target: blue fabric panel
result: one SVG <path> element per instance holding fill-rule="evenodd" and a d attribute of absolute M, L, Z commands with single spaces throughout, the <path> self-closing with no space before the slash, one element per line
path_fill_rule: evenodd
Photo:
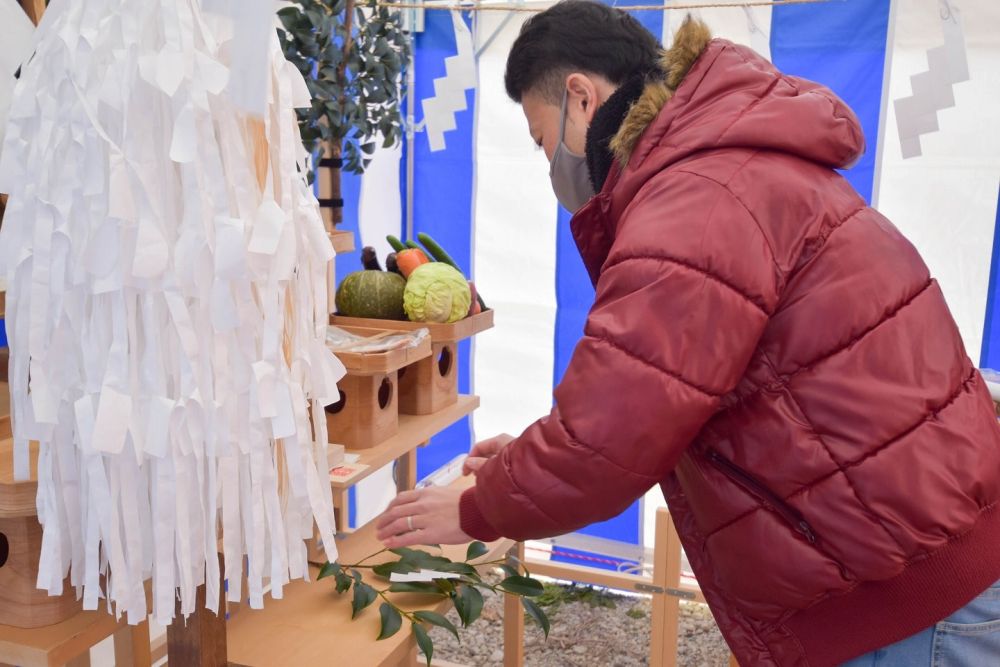
<path fill-rule="evenodd" d="M 998 202 L 993 243 L 993 248 L 985 317 L 983 339 L 980 361 L 980 368 L 988 368 L 1000 371 L 1000 312 L 997 308 L 997 301 L 1000 294 L 1000 194 L 998 194 Z"/>
<path fill-rule="evenodd" d="M 414 151 L 415 169 L 413 191 L 413 208 L 414 232 L 430 234 L 450 254 L 466 273 L 470 270 L 472 252 L 471 241 L 473 182 L 474 168 L 473 157 L 475 92 L 470 90 L 466 92 L 467 109 L 455 114 L 457 129 L 445 133 L 446 149 L 431 153 L 426 133 L 419 133 L 409 148 Z M 425 30 L 415 37 L 415 99 L 421 101 L 434 96 L 434 80 L 446 75 L 445 59 L 457 53 L 452 19 L 449 12 L 427 12 L 425 16 Z M 422 479 L 456 456 L 469 450 L 472 437 L 470 422 L 467 418 L 435 436 L 430 446 L 420 451 L 418 458 L 418 479 Z M 470 343 L 460 344 L 458 357 L 459 391 L 466 394 L 470 391 L 471 366 Z M 418 103 L 416 117 L 419 125 L 423 105 Z"/>
<path fill-rule="evenodd" d="M 854 0 L 850 2 L 835 2 L 773 7 L 770 42 L 772 62 L 783 72 L 821 83 L 829 87 L 851 107 L 861 122 L 868 148 L 859 162 L 844 174 L 861 196 L 870 202 L 873 187 L 875 151 L 878 136 L 889 13 L 889 0 Z"/>

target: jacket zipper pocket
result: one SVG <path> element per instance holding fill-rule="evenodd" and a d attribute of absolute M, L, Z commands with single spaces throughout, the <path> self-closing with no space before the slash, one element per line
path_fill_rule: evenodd
<path fill-rule="evenodd" d="M 722 456 L 714 450 L 708 450 L 708 457 L 715 467 L 735 483 L 785 520 L 795 531 L 799 533 L 811 544 L 815 544 L 818 538 L 809 523 L 791 506 L 766 486 L 738 466 Z"/>

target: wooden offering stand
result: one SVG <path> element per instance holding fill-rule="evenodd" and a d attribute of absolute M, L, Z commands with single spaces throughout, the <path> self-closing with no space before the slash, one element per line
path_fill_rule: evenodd
<path fill-rule="evenodd" d="M 435 413 L 455 403 L 458 398 L 458 364 L 457 343 L 492 328 L 494 323 L 494 311 L 489 309 L 451 324 L 426 323 L 346 317 L 338 315 L 331 316 L 331 325 L 355 329 L 409 331 L 425 328 L 429 330 L 432 342 L 432 355 L 401 371 L 399 379 L 400 387 L 399 405 L 401 414 L 426 415 Z"/>
<path fill-rule="evenodd" d="M 400 370 L 430 356 L 431 352 L 431 341 L 426 339 L 416 346 L 377 353 L 361 353 L 341 350 L 335 353 L 347 369 L 347 375 L 339 382 L 340 400 L 325 409 L 330 441 L 354 450 L 368 449 L 396 434 L 399 430 L 398 385 L 398 374 Z M 346 327 L 347 332 L 372 338 L 381 337 L 385 332 Z"/>

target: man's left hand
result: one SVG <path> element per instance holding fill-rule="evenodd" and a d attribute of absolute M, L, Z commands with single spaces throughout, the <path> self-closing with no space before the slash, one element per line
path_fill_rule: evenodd
<path fill-rule="evenodd" d="M 445 487 L 430 487 L 422 489 L 400 493 L 376 522 L 377 537 L 388 548 L 397 548 L 418 545 L 443 544 L 464 544 L 473 540 L 461 530 L 459 504 L 462 490 Z"/>

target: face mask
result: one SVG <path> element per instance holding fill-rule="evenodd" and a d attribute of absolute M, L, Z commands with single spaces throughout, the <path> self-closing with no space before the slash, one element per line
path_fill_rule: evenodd
<path fill-rule="evenodd" d="M 577 155 L 570 151 L 564 142 L 566 118 L 568 91 L 564 91 L 562 103 L 559 137 L 559 142 L 555 150 L 550 166 L 550 178 L 554 192 L 559 202 L 570 212 L 574 213 L 584 206 L 595 194 L 589 176 L 586 156 Z"/>

